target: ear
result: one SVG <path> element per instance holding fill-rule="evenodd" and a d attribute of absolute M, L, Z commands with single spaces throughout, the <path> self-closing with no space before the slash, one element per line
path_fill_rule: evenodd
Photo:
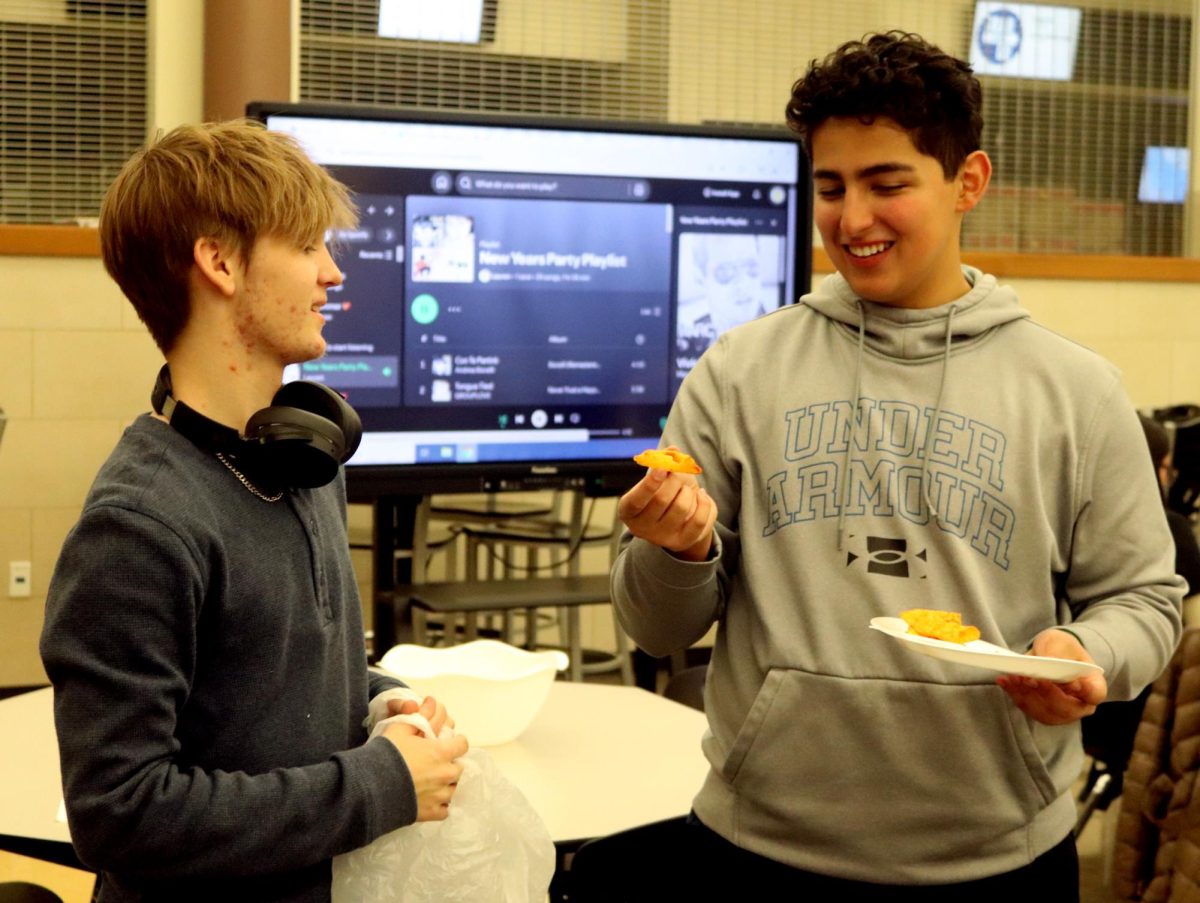
<path fill-rule="evenodd" d="M 992 166 L 989 158 L 985 152 L 978 150 L 968 155 L 961 166 L 958 177 L 959 191 L 955 207 L 957 213 L 966 213 L 977 205 L 983 196 L 990 181 Z"/>
<path fill-rule="evenodd" d="M 203 237 L 196 240 L 193 249 L 194 264 L 201 278 L 219 293 L 230 298 L 237 288 L 237 278 L 238 256 L 229 243 L 215 238 Z"/>

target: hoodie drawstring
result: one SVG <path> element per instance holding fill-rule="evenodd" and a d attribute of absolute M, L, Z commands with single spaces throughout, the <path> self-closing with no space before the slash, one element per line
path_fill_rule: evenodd
<path fill-rule="evenodd" d="M 838 550 L 843 550 L 845 533 L 845 515 L 848 503 L 851 450 L 859 417 L 859 405 L 861 398 L 862 370 L 865 345 L 865 311 L 861 300 L 855 299 L 859 317 L 854 389 L 846 444 L 840 476 L 838 526 Z M 948 309 L 940 378 L 933 415 L 929 422 L 925 438 L 920 482 L 922 498 L 932 519 L 941 527 L 942 521 L 933 503 L 929 470 L 929 463 L 936 426 L 941 414 L 952 344 L 952 325 L 956 309 L 953 304 Z"/>
<path fill-rule="evenodd" d="M 843 550 L 845 527 L 845 513 L 848 501 L 849 474 L 851 453 L 858 416 L 858 410 L 861 394 L 862 369 L 865 344 L 865 311 L 861 300 L 855 299 L 859 317 L 859 323 L 855 375 L 854 392 L 850 412 L 850 419 L 848 427 L 847 442 L 842 465 L 839 493 L 838 534 L 838 550 Z"/>
<path fill-rule="evenodd" d="M 923 499 L 932 518 L 941 527 L 943 525 L 932 499 L 931 484 L 929 477 L 929 464 L 937 422 L 940 418 L 951 350 L 952 324 L 955 313 L 955 305 L 950 305 L 948 311 L 942 367 L 934 412 L 928 426 L 924 444 L 921 477 L 921 486 Z"/>

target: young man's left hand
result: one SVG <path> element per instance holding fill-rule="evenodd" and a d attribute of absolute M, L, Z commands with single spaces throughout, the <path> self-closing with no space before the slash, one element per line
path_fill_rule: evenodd
<path fill-rule="evenodd" d="M 440 735 L 443 727 L 455 728 L 455 721 L 449 717 L 445 705 L 431 696 L 426 696 L 419 706 L 414 700 L 406 700 L 392 699 L 388 700 L 388 716 L 419 713 L 428 721 L 436 737 Z"/>
<path fill-rule="evenodd" d="M 1098 705 L 1107 698 L 1107 684 L 1102 672 L 1094 672 L 1070 682 L 1061 684 L 1046 680 L 1014 675 L 1004 675 L 997 679 L 997 684 L 1008 693 L 1014 704 L 1033 719 L 1049 725 L 1062 725 L 1071 723 L 1093 713 Z M 1088 662 L 1094 661 L 1076 638 L 1065 631 L 1051 629 L 1042 632 L 1035 639 L 1030 654 Z"/>

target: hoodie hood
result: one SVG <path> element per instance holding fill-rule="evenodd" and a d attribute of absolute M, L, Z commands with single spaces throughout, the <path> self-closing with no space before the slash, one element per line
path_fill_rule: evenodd
<path fill-rule="evenodd" d="M 968 266 L 963 266 L 964 275 L 972 287 L 968 293 L 949 303 L 926 309 L 899 308 L 860 299 L 840 274 L 834 274 L 822 281 L 814 292 L 801 298 L 801 302 L 830 319 L 844 324 L 853 334 L 862 329 L 862 341 L 866 346 L 883 355 L 902 360 L 917 361 L 946 354 L 947 323 L 950 319 L 949 343 L 951 349 L 975 339 L 994 327 L 1031 316 L 1020 304 L 1013 289 L 998 285 L 995 277 Z"/>

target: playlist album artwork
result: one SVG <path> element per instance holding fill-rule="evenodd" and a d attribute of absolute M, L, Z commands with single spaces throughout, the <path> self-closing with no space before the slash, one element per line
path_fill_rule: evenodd
<path fill-rule="evenodd" d="M 784 276 L 783 236 L 770 234 L 684 232 L 679 237 L 678 312 L 676 328 L 676 378 L 681 380 L 718 335 L 778 307 L 781 302 Z"/>
<path fill-rule="evenodd" d="M 441 282 L 470 283 L 475 279 L 475 218 L 458 214 L 433 214 L 418 216 L 412 220 L 412 278 L 414 282 Z"/>

